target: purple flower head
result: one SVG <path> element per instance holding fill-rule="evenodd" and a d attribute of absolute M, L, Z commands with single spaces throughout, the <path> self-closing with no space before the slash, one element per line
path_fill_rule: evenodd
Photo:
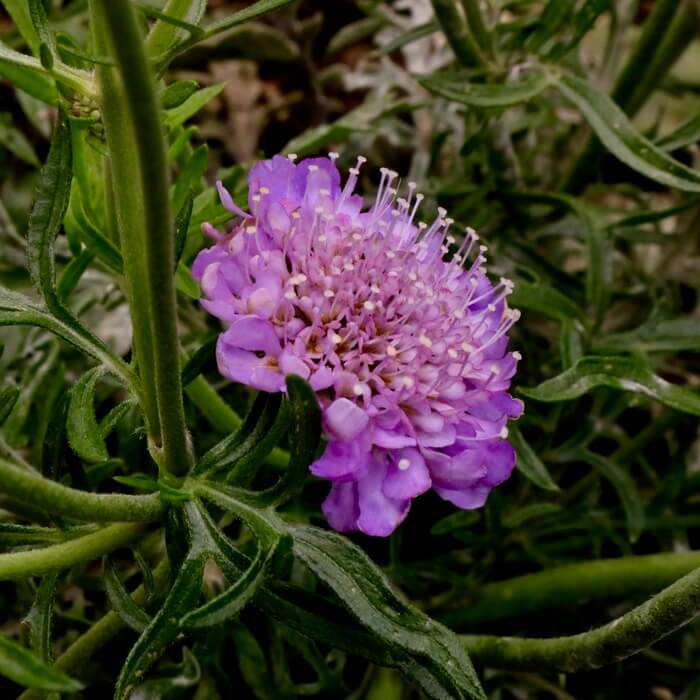
<path fill-rule="evenodd" d="M 354 190 L 364 158 L 359 158 L 343 186 L 335 162 L 337 154 L 296 163 L 280 155 L 255 165 L 249 175 L 249 215 L 241 211 L 219 184 L 222 203 L 236 218 L 226 234 L 204 226 L 217 243 L 199 254 L 192 269 L 204 292 L 203 307 L 229 325 L 218 339 L 217 358 L 220 372 L 231 380 L 267 392 L 285 391 L 285 374 L 298 374 L 309 382 L 320 400 L 328 443 L 324 454 L 311 465 L 311 473 L 332 483 L 322 509 L 332 527 L 340 531 L 359 530 L 370 535 L 389 536 L 408 513 L 412 499 L 430 489 L 464 510 L 482 507 L 491 489 L 509 477 L 515 465 L 515 452 L 507 440 L 507 420 L 521 416 L 523 404 L 506 393 L 520 356 L 507 350 L 507 333 L 520 314 L 506 305 L 513 284 L 507 279 L 494 284 L 486 277 L 485 250 L 471 228 L 459 243 L 449 232 L 452 223 L 443 209 L 430 226 L 415 219 L 422 197 L 411 182 L 403 198 L 394 187 L 398 174 L 383 168 L 376 199 L 367 209 Z"/>

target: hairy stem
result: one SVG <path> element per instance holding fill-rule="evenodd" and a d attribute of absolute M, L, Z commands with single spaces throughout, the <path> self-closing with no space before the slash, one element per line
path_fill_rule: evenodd
<path fill-rule="evenodd" d="M 691 572 L 643 604 L 605 626 L 575 636 L 547 639 L 534 639 L 488 636 L 460 636 L 467 651 L 475 662 L 495 668 L 544 672 L 575 672 L 593 669 L 622 660 L 644 649 L 693 620 L 700 612 L 700 568 Z"/>
<path fill-rule="evenodd" d="M 128 282 L 134 329 L 134 344 L 148 404 L 147 409 L 150 437 L 161 467 L 175 478 L 186 474 L 193 462 L 184 415 L 177 330 L 176 301 L 172 262 L 174 258 L 174 228 L 169 196 L 169 184 L 164 133 L 152 75 L 139 25 L 129 0 L 90 0 L 92 20 L 96 37 L 116 63 L 117 69 L 100 65 L 101 102 L 113 173 L 114 200 L 119 226 L 125 273 Z"/>
<path fill-rule="evenodd" d="M 441 621 L 453 628 L 457 628 L 514 617 L 546 609 L 563 608 L 587 601 L 654 593 L 700 566 L 700 552 L 686 552 L 624 557 L 572 564 L 485 585 L 475 592 L 474 596 L 464 601 L 464 606 L 439 616 Z"/>
<path fill-rule="evenodd" d="M 75 520 L 98 522 L 114 522 L 118 521 L 147 522 L 159 519 L 161 514 L 161 504 L 159 495 L 96 494 L 71 488 L 9 463 L 0 458 L 0 484 L 4 493 L 20 502 L 41 508 L 55 515 L 62 515 Z"/>
<path fill-rule="evenodd" d="M 143 531 L 143 524 L 119 523 L 107 526 L 98 531 L 66 542 L 32 550 L 0 554 L 0 580 L 15 580 L 33 576 L 40 576 L 56 570 L 65 569 L 78 563 L 91 560 L 125 545 L 140 537 Z"/>

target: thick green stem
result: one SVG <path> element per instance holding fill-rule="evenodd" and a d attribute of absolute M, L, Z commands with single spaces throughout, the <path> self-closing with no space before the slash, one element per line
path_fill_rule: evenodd
<path fill-rule="evenodd" d="M 693 620 L 700 612 L 700 568 L 691 572 L 643 604 L 605 626 L 575 636 L 547 639 L 524 639 L 490 636 L 461 636 L 465 648 L 475 662 L 494 668 L 543 672 L 575 672 L 593 669 L 622 660 L 648 647 Z"/>
<path fill-rule="evenodd" d="M 617 559 L 605 559 L 562 566 L 536 573 L 484 585 L 470 598 L 464 601 L 464 606 L 439 616 L 440 620 L 452 628 L 459 628 L 514 617 L 547 609 L 572 607 L 584 601 L 600 600 L 654 593 L 700 566 L 700 552 L 687 552 L 625 557 Z"/>
<path fill-rule="evenodd" d="M 68 568 L 76 564 L 96 558 L 128 544 L 142 535 L 144 524 L 119 523 L 105 527 L 97 532 L 62 543 L 32 550 L 0 554 L 0 580 L 15 580 L 35 576 L 41 576 L 53 571 Z"/>
<path fill-rule="evenodd" d="M 461 12 L 456 0 L 432 0 L 433 8 L 437 19 L 453 52 L 460 63 L 466 66 L 484 66 L 486 62 L 477 43 L 472 36 L 466 21 Z"/>
<path fill-rule="evenodd" d="M 55 667 L 71 676 L 85 678 L 92 666 L 91 661 L 92 657 L 127 626 L 115 612 L 111 611 L 106 614 L 66 649 L 55 661 Z M 153 571 L 154 582 L 156 590 L 162 589 L 168 581 L 168 562 L 164 559 Z M 146 601 L 146 590 L 142 584 L 132 594 L 133 601 L 142 606 Z M 40 700 L 43 696 L 39 691 L 29 689 L 19 696 L 18 700 Z"/>
<path fill-rule="evenodd" d="M 101 91 L 101 103 L 113 174 L 114 202 L 118 220 L 125 272 L 129 287 L 136 356 L 142 376 L 151 443 L 165 472 L 176 477 L 186 474 L 193 461 L 184 417 L 177 329 L 176 300 L 172 263 L 174 256 L 174 237 L 164 133 L 152 75 L 139 25 L 129 0 L 90 0 L 93 27 L 98 45 L 106 49 L 118 67 L 100 66 L 98 72 Z"/>
<path fill-rule="evenodd" d="M 159 519 L 161 514 L 161 504 L 159 494 L 136 496 L 122 494 L 97 494 L 73 489 L 0 459 L 0 487 L 4 493 L 20 502 L 42 508 L 55 515 L 62 515 L 75 520 L 98 522 L 114 522 L 118 521 L 147 522 Z"/>
<path fill-rule="evenodd" d="M 645 24 L 640 38 L 633 52 L 622 71 L 611 93 L 611 97 L 631 118 L 637 113 L 672 66 L 694 38 L 700 25 L 700 14 L 695 0 L 657 0 Z M 595 136 L 590 136 L 563 187 L 564 191 L 575 194 L 581 191 L 589 181 L 605 148 Z"/>

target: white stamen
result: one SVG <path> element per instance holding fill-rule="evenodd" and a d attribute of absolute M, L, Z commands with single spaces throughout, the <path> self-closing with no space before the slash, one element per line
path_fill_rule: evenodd
<path fill-rule="evenodd" d="M 397 465 L 399 469 L 403 471 L 407 470 L 410 466 L 410 460 L 406 458 L 402 458 L 399 460 Z"/>

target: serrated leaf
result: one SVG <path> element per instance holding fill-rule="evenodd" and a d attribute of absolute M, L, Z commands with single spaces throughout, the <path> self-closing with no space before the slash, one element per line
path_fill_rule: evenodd
<path fill-rule="evenodd" d="M 186 614 L 181 623 L 184 628 L 203 628 L 219 624 L 237 616 L 242 610 L 253 598 L 264 582 L 273 561 L 277 555 L 281 542 L 279 538 L 274 540 L 272 544 L 260 542 L 257 555 L 247 570 L 226 590 L 199 608 Z"/>
<path fill-rule="evenodd" d="M 489 108 L 507 107 L 531 100 L 552 84 L 553 80 L 551 73 L 540 66 L 526 73 L 516 81 L 503 84 L 473 84 L 454 78 L 447 78 L 439 75 L 427 76 L 416 76 L 416 80 L 426 89 L 446 99 L 464 104 L 472 107 Z"/>
<path fill-rule="evenodd" d="M 517 426 L 511 426 L 509 429 L 509 439 L 516 451 L 517 457 L 516 465 L 519 472 L 528 479 L 544 490 L 552 491 L 556 491 L 560 490 L 552 478 L 545 466 L 525 439 Z"/>
<path fill-rule="evenodd" d="M 48 307 L 57 317 L 72 320 L 71 316 L 58 301 L 55 288 L 55 277 L 54 242 L 62 223 L 69 201 L 72 178 L 72 149 L 70 129 L 66 121 L 62 121 L 57 127 L 46 162 L 41 172 L 35 195 L 35 201 L 28 224 L 27 245 L 30 271 L 34 284 L 43 297 Z"/>
<path fill-rule="evenodd" d="M 83 685 L 44 662 L 33 653 L 11 640 L 6 635 L 0 635 L 0 675 L 5 677 L 24 687 L 48 691 L 74 693 L 82 689 Z"/>
<path fill-rule="evenodd" d="M 0 391 L 0 426 L 2 426 L 11 413 L 20 395 L 20 390 L 15 386 L 8 386 Z"/>
<path fill-rule="evenodd" d="M 302 561 L 327 585 L 335 591 L 341 601 L 360 622 L 389 646 L 410 653 L 417 665 L 425 667 L 426 672 L 438 674 L 439 682 L 452 689 L 453 698 L 486 698 L 471 663 L 457 637 L 450 631 L 398 597 L 386 577 L 361 549 L 340 535 L 309 526 L 299 525 L 288 528 L 294 539 L 294 554 Z"/>
<path fill-rule="evenodd" d="M 208 551 L 202 548 L 196 540 L 198 533 L 192 532 L 193 542 L 186 557 L 177 571 L 177 575 L 163 604 L 131 649 L 117 680 L 114 696 L 114 700 L 128 700 L 136 686 L 142 681 L 146 673 L 160 656 L 175 640 L 180 633 L 180 619 L 196 605 L 201 593 L 202 579 Z"/>
<path fill-rule="evenodd" d="M 654 181 L 670 187 L 686 191 L 700 192 L 700 174 L 672 158 L 668 154 L 638 132 L 621 109 L 607 96 L 587 81 L 571 74 L 561 72 L 556 78 L 555 83 L 562 94 L 578 108 L 599 139 L 612 154 L 631 168 Z"/>
<path fill-rule="evenodd" d="M 110 458 L 96 418 L 94 405 L 96 384 L 105 373 L 105 367 L 96 367 L 84 374 L 72 389 L 68 410 L 66 428 L 69 443 L 74 452 L 83 460 L 92 463 L 102 462 Z"/>
<path fill-rule="evenodd" d="M 166 111 L 164 122 L 167 127 L 171 129 L 181 125 L 186 121 L 196 114 L 213 99 L 222 92 L 226 83 L 220 83 L 202 89 L 195 92 L 181 104 L 177 107 Z"/>
<path fill-rule="evenodd" d="M 32 649 L 42 661 L 50 663 L 53 659 L 51 640 L 53 621 L 54 602 L 59 572 L 53 572 L 43 577 L 37 589 L 35 599 L 26 619 L 30 626 L 30 644 Z"/>
<path fill-rule="evenodd" d="M 125 624 L 139 633 L 143 632 L 151 621 L 150 617 L 134 600 L 120 579 L 112 557 L 108 556 L 104 558 L 103 571 L 104 586 L 112 608 Z"/>
<path fill-rule="evenodd" d="M 290 447 L 290 458 L 288 466 L 276 485 L 262 492 L 260 496 L 266 504 L 278 505 L 288 500 L 301 491 L 306 480 L 309 466 L 316 456 L 321 438 L 321 412 L 318 400 L 314 391 L 303 378 L 289 374 L 286 378 L 289 420 L 288 439 Z"/>
<path fill-rule="evenodd" d="M 519 392 L 532 399 L 545 402 L 555 402 L 573 400 L 598 387 L 603 386 L 641 394 L 652 398 L 666 405 L 681 411 L 695 415 L 700 415 L 700 395 L 691 390 L 671 384 L 654 374 L 641 359 L 634 357 L 610 356 L 586 356 L 577 361 L 574 366 L 559 375 L 531 388 L 519 388 Z"/>
<path fill-rule="evenodd" d="M 259 392 L 255 399 L 251 408 L 239 430 L 223 439 L 202 456 L 192 472 L 198 475 L 213 471 L 220 471 L 232 465 L 255 448 L 274 424 L 281 405 L 281 396 L 277 394 L 270 394 Z"/>

